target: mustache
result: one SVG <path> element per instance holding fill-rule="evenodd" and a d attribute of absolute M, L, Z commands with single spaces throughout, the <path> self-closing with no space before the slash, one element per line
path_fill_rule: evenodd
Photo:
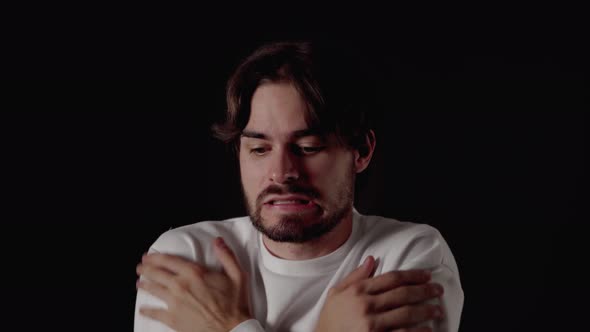
<path fill-rule="evenodd" d="M 266 196 L 274 194 L 278 195 L 299 194 L 307 196 L 312 199 L 316 199 L 320 197 L 319 193 L 315 189 L 310 187 L 306 187 L 296 184 L 288 184 L 283 186 L 271 185 L 264 190 L 258 195 L 256 204 L 259 206 L 264 202 Z"/>

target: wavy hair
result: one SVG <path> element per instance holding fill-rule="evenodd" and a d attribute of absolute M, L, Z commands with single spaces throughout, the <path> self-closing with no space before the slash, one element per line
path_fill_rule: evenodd
<path fill-rule="evenodd" d="M 311 42 L 276 42 L 260 46 L 238 66 L 228 81 L 226 91 L 226 99 L 227 107 L 225 121 L 214 125 L 212 129 L 215 137 L 234 146 L 237 152 L 239 148 L 239 138 L 249 119 L 252 95 L 260 85 L 269 82 L 275 83 L 284 82 L 291 83 L 297 90 L 307 105 L 305 117 L 308 127 L 313 128 L 323 133 L 335 133 L 341 142 L 351 147 L 361 150 L 371 126 L 365 101 L 366 95 L 363 88 L 366 87 L 366 81 L 361 73 L 360 63 L 350 56 L 350 49 L 343 49 L 330 44 L 315 44 Z"/>

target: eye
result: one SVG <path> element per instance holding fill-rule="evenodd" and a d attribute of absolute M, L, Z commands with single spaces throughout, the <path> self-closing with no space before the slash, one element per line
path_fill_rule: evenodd
<path fill-rule="evenodd" d="M 265 147 L 255 147 L 257 148 L 252 148 L 250 149 L 250 153 L 255 155 L 257 156 L 261 156 L 265 154 L 266 154 L 267 150 Z"/>
<path fill-rule="evenodd" d="M 312 155 L 317 153 L 325 149 L 325 147 L 323 146 L 298 146 L 296 150 L 302 155 Z"/>

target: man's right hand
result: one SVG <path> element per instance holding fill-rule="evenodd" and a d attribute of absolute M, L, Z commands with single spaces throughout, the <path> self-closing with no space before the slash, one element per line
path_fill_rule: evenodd
<path fill-rule="evenodd" d="M 444 292 L 441 285 L 434 283 L 428 283 L 431 274 L 425 270 L 392 271 L 376 277 L 370 277 L 375 267 L 375 259 L 370 255 L 362 265 L 353 271 L 337 285 L 330 289 L 316 328 L 316 332 L 348 331 L 353 332 L 384 331 L 427 332 L 432 330 L 427 327 L 415 327 L 418 324 L 442 317 L 442 310 L 439 306 L 425 303 L 425 301 L 438 297 Z"/>

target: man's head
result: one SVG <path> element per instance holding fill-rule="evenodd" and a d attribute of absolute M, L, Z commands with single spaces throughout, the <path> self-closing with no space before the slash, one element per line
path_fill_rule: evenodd
<path fill-rule="evenodd" d="M 236 147 L 239 157 L 241 178 L 247 208 L 255 226 L 273 241 L 301 243 L 321 237 L 351 215 L 356 174 L 368 167 L 375 144 L 374 134 L 370 129 L 366 112 L 362 107 L 356 86 L 363 83 L 356 80 L 353 68 L 342 65 L 341 57 L 313 47 L 308 43 L 278 43 L 260 47 L 240 65 L 228 83 L 227 94 L 228 111 L 225 124 L 216 128 L 217 136 Z"/>

